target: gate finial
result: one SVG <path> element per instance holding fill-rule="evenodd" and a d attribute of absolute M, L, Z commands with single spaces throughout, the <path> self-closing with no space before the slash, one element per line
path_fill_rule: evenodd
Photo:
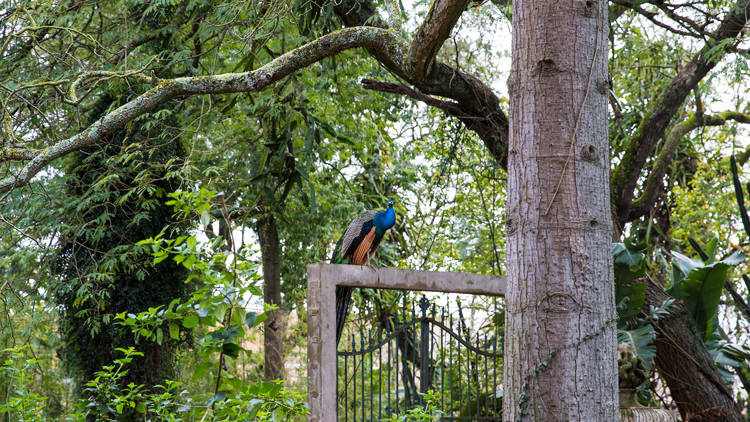
<path fill-rule="evenodd" d="M 420 308 L 422 312 L 422 318 L 426 317 L 426 313 L 429 308 L 430 304 L 430 301 L 425 297 L 427 296 L 423 295 L 422 296 L 418 303 Z"/>

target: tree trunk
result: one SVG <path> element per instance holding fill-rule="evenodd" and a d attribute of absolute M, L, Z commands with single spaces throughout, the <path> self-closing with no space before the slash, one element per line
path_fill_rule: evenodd
<path fill-rule="evenodd" d="M 265 303 L 277 306 L 281 306 L 280 267 L 280 246 L 276 224 L 272 213 L 268 210 L 258 221 L 258 232 L 261 249 L 264 284 L 263 290 Z M 268 312 L 268 318 L 264 325 L 264 376 L 266 380 L 284 379 L 284 348 L 283 344 L 284 328 L 283 311 L 278 309 Z"/>
<path fill-rule="evenodd" d="M 677 404 L 681 415 L 685 421 L 715 421 L 740 422 L 744 420 L 736 406 L 730 392 L 723 382 L 719 373 L 703 343 L 696 333 L 692 323 L 692 317 L 682 303 L 678 301 L 674 303 L 669 317 L 654 322 L 657 334 L 655 341 L 657 351 L 655 361 L 656 368 L 666 382 L 673 399 Z M 643 308 L 645 312 L 649 312 L 650 306 L 659 307 L 669 296 L 659 285 L 647 280 L 646 299 Z"/>
<path fill-rule="evenodd" d="M 503 420 L 576 421 L 616 421 L 618 416 L 618 398 L 613 271 L 611 253 L 611 230 L 607 120 L 607 3 L 601 0 L 535 1 L 513 1 L 513 63 L 509 86 L 511 106 L 510 146 L 508 164 L 507 243 L 508 272 Z"/>

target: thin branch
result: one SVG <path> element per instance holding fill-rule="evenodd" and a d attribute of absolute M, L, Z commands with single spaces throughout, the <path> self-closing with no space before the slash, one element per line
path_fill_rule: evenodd
<path fill-rule="evenodd" d="M 142 45 L 155 39 L 157 35 L 147 35 L 135 40 L 131 40 L 116 53 L 110 62 L 114 64 L 118 63 L 124 59 L 129 53 L 138 47 Z"/>
<path fill-rule="evenodd" d="M 452 116 L 459 117 L 471 117 L 463 111 L 457 102 L 441 100 L 435 97 L 422 93 L 403 84 L 384 82 L 364 78 L 360 80 L 360 84 L 366 89 L 397 94 L 404 95 L 445 111 Z"/>

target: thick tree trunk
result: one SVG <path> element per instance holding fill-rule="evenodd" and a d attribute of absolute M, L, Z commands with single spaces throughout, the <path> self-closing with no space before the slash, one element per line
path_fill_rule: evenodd
<path fill-rule="evenodd" d="M 600 0 L 534 1 L 513 1 L 513 68 L 508 84 L 511 95 L 511 123 L 508 165 L 507 244 L 508 277 L 503 420 L 576 421 L 616 421 L 618 416 L 618 398 L 613 270 L 611 256 L 611 230 L 607 120 L 607 3 Z"/>
<path fill-rule="evenodd" d="M 703 343 L 696 333 L 692 323 L 692 317 L 682 303 L 677 301 L 669 317 L 654 323 L 657 334 L 655 341 L 657 352 L 655 360 L 656 367 L 668 385 L 672 397 L 677 404 L 684 421 L 716 421 L 739 422 L 744 420 L 736 406 L 729 390 L 723 383 L 719 373 Z M 643 308 L 647 313 L 651 306 L 658 307 L 670 297 L 660 286 L 650 281 L 646 281 L 646 298 Z"/>
<path fill-rule="evenodd" d="M 277 229 L 274 216 L 268 212 L 258 220 L 258 232 L 261 249 L 264 284 L 264 303 L 281 306 L 280 269 L 280 247 Z M 264 327 L 264 376 L 266 380 L 284 379 L 284 350 L 283 341 L 285 327 L 283 317 L 283 313 L 281 309 L 269 311 Z"/>

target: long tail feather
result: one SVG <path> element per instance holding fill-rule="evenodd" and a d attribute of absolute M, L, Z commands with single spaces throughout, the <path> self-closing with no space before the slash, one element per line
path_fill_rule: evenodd
<path fill-rule="evenodd" d="M 343 330 L 351 299 L 352 291 L 352 287 L 338 286 L 336 288 L 336 345 L 338 346 Z"/>

